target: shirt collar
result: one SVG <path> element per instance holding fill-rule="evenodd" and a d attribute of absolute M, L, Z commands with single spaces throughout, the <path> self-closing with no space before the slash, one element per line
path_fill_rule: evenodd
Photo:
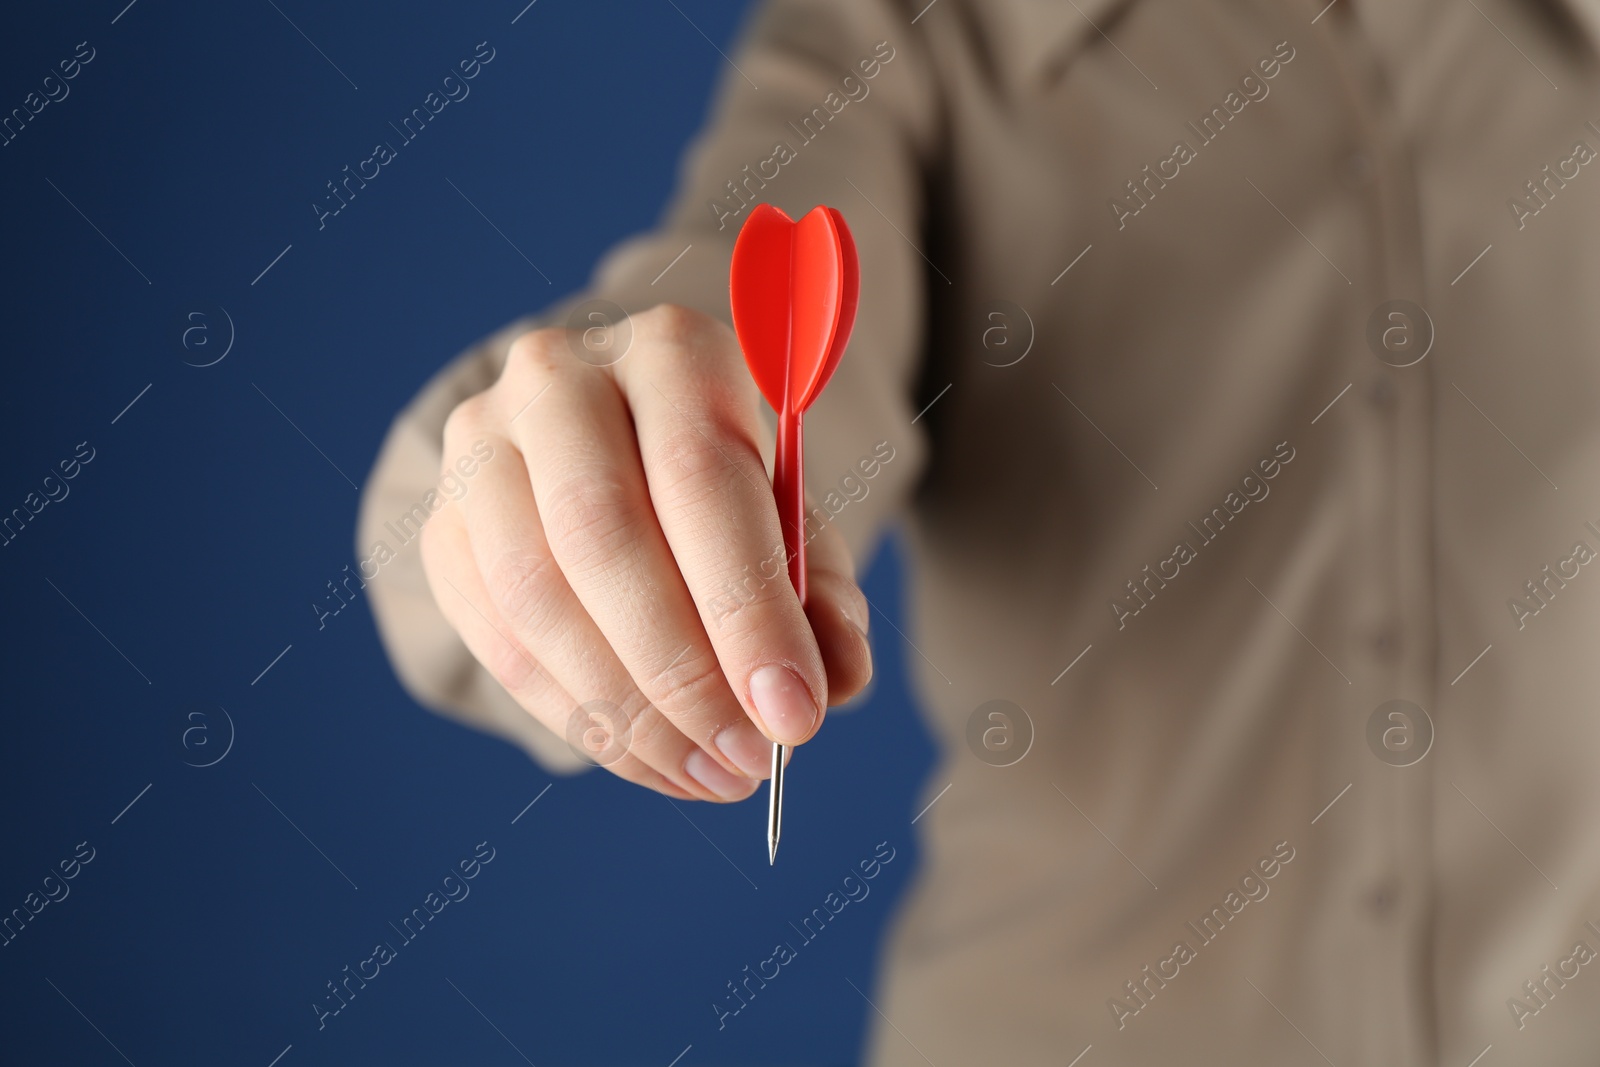
<path fill-rule="evenodd" d="M 1100 36 L 1096 26 L 1103 30 L 1116 10 L 1134 0 L 991 0 L 989 11 L 997 23 L 1000 45 L 1012 59 L 1007 63 L 1022 86 L 1034 87 L 1050 73 L 1052 64 L 1070 50 L 1082 44 L 1086 39 Z"/>

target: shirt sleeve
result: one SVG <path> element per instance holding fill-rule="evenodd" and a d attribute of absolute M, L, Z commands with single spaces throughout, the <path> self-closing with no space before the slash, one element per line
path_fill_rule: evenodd
<path fill-rule="evenodd" d="M 540 313 L 510 324 L 456 357 L 394 419 L 363 493 L 357 531 L 358 556 L 380 539 L 384 520 L 406 512 L 433 487 L 440 473 L 442 426 L 453 407 L 495 382 L 513 339 L 532 328 L 562 324 L 580 303 L 600 297 L 632 312 L 675 302 L 731 323 L 727 284 L 732 243 L 751 207 L 765 200 L 796 218 L 819 203 L 836 207 L 846 216 L 859 250 L 862 284 L 856 331 L 830 387 L 806 417 L 807 488 L 861 561 L 913 493 L 928 451 L 912 409 L 924 340 L 926 264 L 916 246 L 926 208 L 925 185 L 936 141 L 938 90 L 905 5 L 895 0 L 775 0 L 760 7 L 731 58 L 710 121 L 683 158 L 676 193 L 657 229 L 622 242 L 603 258 L 588 289 Z M 427 707 L 512 741 L 551 771 L 575 771 L 585 766 L 563 741 L 535 721 L 477 663 L 433 602 L 418 552 L 410 546 L 387 563 L 368 591 L 382 642 L 405 689 Z"/>

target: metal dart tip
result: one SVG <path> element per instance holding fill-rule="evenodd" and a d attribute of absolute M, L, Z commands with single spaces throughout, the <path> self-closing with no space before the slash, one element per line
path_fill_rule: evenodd
<path fill-rule="evenodd" d="M 772 751 L 772 767 L 769 785 L 769 815 L 768 824 L 769 866 L 774 864 L 781 833 L 784 764 L 786 755 L 786 747 L 780 744 L 774 744 Z"/>

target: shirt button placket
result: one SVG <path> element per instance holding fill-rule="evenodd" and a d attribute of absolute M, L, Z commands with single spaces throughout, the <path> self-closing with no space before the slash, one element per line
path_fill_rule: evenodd
<path fill-rule="evenodd" d="M 1384 702 L 1397 698 L 1432 706 L 1431 472 L 1431 357 L 1404 366 L 1408 355 L 1368 350 L 1371 336 L 1357 353 L 1356 387 L 1360 414 L 1349 421 L 1355 475 L 1367 484 L 1357 494 L 1352 562 L 1361 572 L 1352 576 L 1351 648 L 1359 651 L 1352 675 L 1352 721 L 1362 723 Z M 1347 914 L 1363 958 L 1365 1037 L 1357 1046 L 1370 1062 L 1428 1062 L 1432 1050 L 1432 1003 L 1413 977 L 1429 969 L 1416 953 L 1425 951 L 1431 877 L 1431 763 L 1395 766 L 1372 755 L 1356 779 L 1360 798 L 1357 835 L 1339 842 L 1354 867 L 1367 873 L 1352 885 L 1356 910 Z M 1371 243 L 1367 261 L 1353 277 L 1362 333 L 1371 315 L 1389 327 L 1388 301 L 1425 302 L 1417 189 L 1407 140 L 1385 78 L 1377 53 L 1355 25 L 1328 37 L 1348 75 L 1349 96 L 1361 142 L 1337 163 L 1337 182 L 1361 205 Z M 1406 309 L 1405 326 L 1427 332 L 1414 338 L 1419 354 L 1432 346 L 1432 319 Z"/>

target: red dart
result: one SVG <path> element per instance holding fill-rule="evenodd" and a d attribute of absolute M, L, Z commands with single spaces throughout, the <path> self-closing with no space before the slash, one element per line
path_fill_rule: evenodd
<path fill-rule="evenodd" d="M 819 205 L 797 222 L 767 203 L 754 208 L 741 230 L 733 250 L 730 275 L 730 296 L 734 327 L 752 377 L 778 417 L 776 460 L 773 481 L 791 581 L 803 605 L 806 600 L 805 532 L 802 415 L 827 385 L 850 338 L 859 301 L 859 267 L 854 241 L 839 211 Z M 769 797 L 769 864 L 775 861 L 781 826 L 785 746 L 774 744 Z"/>

